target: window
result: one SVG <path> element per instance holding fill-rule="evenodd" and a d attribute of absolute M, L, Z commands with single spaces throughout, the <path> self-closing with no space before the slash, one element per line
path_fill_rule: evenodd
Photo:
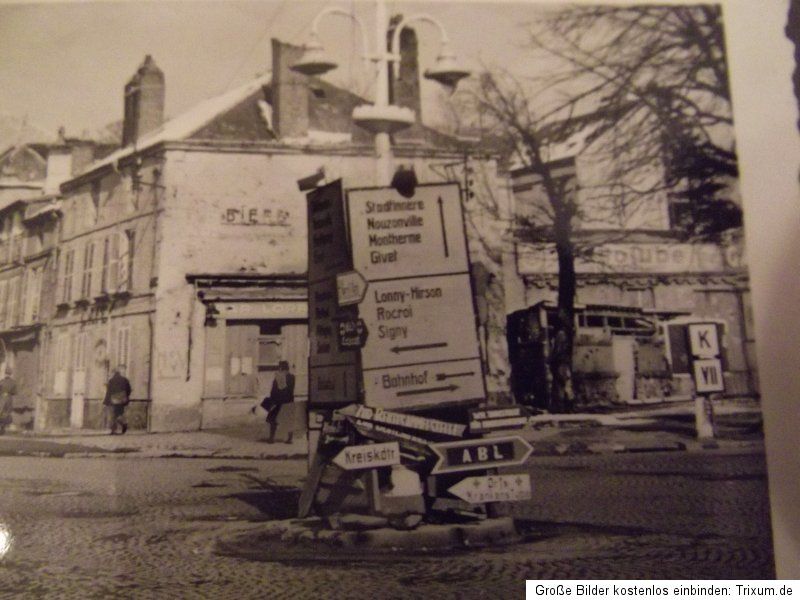
<path fill-rule="evenodd" d="M 72 298 L 73 270 L 74 268 L 74 249 L 71 248 L 66 250 L 63 256 L 62 278 L 60 284 L 60 292 L 58 299 L 60 303 L 67 303 L 71 302 Z"/>
<path fill-rule="evenodd" d="M 99 221 L 101 198 L 100 200 L 101 185 L 101 181 L 98 179 L 92 181 L 91 190 L 91 204 L 88 208 L 89 212 L 87 225 L 91 227 Z"/>
<path fill-rule="evenodd" d="M 260 336 L 258 342 L 258 364 L 259 370 L 270 369 L 277 369 L 277 366 L 282 357 L 282 340 L 280 335 L 273 335 L 271 336 Z"/>
<path fill-rule="evenodd" d="M 106 236 L 103 242 L 103 251 L 102 264 L 100 276 L 100 291 L 104 294 L 109 292 L 110 284 L 109 276 L 110 274 L 111 246 L 112 245 L 110 236 Z"/>
<path fill-rule="evenodd" d="M 38 321 L 42 283 L 42 279 L 43 269 L 40 267 L 27 271 L 25 279 L 25 283 L 23 287 L 22 299 L 21 304 L 23 313 L 22 320 L 23 324 L 30 324 Z"/>
<path fill-rule="evenodd" d="M 113 368 L 120 365 L 125 365 L 129 374 L 130 374 L 132 370 L 130 362 L 130 327 L 125 326 L 119 328 L 116 333 L 115 340 L 115 349 L 114 362 L 111 366 Z"/>
<path fill-rule="evenodd" d="M 84 248 L 84 254 L 83 269 L 81 289 L 81 298 L 90 298 L 92 294 L 92 274 L 95 246 L 95 242 L 87 242 Z"/>
<path fill-rule="evenodd" d="M 24 232 L 22 224 L 22 212 L 15 212 L 12 218 L 10 245 L 10 262 L 17 262 L 21 261 L 23 256 L 24 236 Z"/>
<path fill-rule="evenodd" d="M 108 268 L 108 287 L 110 293 L 126 292 L 131 290 L 132 286 L 132 278 L 135 240 L 135 230 L 131 230 L 122 231 L 112 235 L 110 241 L 109 263 Z"/>
<path fill-rule="evenodd" d="M 74 356 L 74 369 L 77 371 L 86 371 L 87 359 L 88 333 L 84 331 L 77 334 L 75 351 Z"/>
<path fill-rule="evenodd" d="M 588 315 L 586 318 L 586 327 L 605 327 L 605 322 L 603 317 L 598 315 Z"/>
<path fill-rule="evenodd" d="M 121 238 L 121 253 L 119 259 L 119 291 L 129 291 L 132 287 L 133 264 L 135 241 L 135 230 L 131 229 L 125 231 Z"/>
<path fill-rule="evenodd" d="M 69 343 L 70 339 L 68 333 L 62 332 L 56 338 L 53 352 L 54 358 L 53 362 L 55 369 L 53 383 L 53 393 L 57 396 L 65 396 L 67 392 L 67 388 L 69 361 Z"/>

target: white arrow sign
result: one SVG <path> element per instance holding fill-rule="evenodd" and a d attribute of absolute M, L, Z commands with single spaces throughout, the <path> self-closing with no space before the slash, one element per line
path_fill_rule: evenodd
<path fill-rule="evenodd" d="M 398 442 L 389 442 L 385 443 L 373 444 L 345 447 L 332 461 L 344 470 L 352 470 L 373 468 L 394 465 L 400 463 L 400 451 Z"/>
<path fill-rule="evenodd" d="M 529 474 L 510 474 L 508 475 L 492 475 L 467 477 L 448 489 L 450 493 L 472 504 L 491 502 L 527 500 L 531 498 L 531 484 Z"/>

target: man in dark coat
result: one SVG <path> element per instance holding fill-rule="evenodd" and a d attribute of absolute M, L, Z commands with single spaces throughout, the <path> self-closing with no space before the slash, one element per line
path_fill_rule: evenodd
<path fill-rule="evenodd" d="M 269 432 L 268 443 L 274 443 L 277 426 L 277 420 L 283 406 L 292 403 L 294 399 L 295 376 L 289 371 L 289 365 L 287 361 L 280 361 L 278 365 L 278 370 L 273 381 L 270 394 L 263 399 L 260 405 L 267 413 L 266 421 L 269 426 Z M 291 431 L 288 435 L 287 443 L 291 443 L 293 435 Z"/>
<path fill-rule="evenodd" d="M 128 426 L 124 414 L 126 406 L 130 403 L 131 388 L 129 380 L 125 376 L 125 365 L 119 365 L 114 371 L 107 384 L 106 392 L 104 402 L 110 415 L 111 435 L 116 434 L 118 427 L 121 434 L 126 433 Z"/>
<path fill-rule="evenodd" d="M 4 433 L 6 428 L 12 421 L 13 402 L 17 392 L 16 382 L 12 377 L 12 371 L 7 367 L 4 378 L 0 382 L 0 434 Z"/>

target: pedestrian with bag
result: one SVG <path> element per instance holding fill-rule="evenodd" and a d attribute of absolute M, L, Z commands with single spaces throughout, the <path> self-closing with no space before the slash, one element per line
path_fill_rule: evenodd
<path fill-rule="evenodd" d="M 17 388 L 16 383 L 12 376 L 12 371 L 10 367 L 6 367 L 4 379 L 0 380 L 0 434 L 4 434 L 6 428 L 12 421 L 12 414 L 14 399 L 17 393 Z"/>
<path fill-rule="evenodd" d="M 120 434 L 125 434 L 128 428 L 127 421 L 124 414 L 127 406 L 130 402 L 131 388 L 130 382 L 125 376 L 125 365 L 119 365 L 114 371 L 107 384 L 106 392 L 104 400 L 104 404 L 108 411 L 111 429 L 111 435 L 116 434 L 118 427 Z"/>
<path fill-rule="evenodd" d="M 280 361 L 278 365 L 278 369 L 272 384 L 270 394 L 263 399 L 260 405 L 267 413 L 266 422 L 269 427 L 268 443 L 274 443 L 278 424 L 278 417 L 284 405 L 293 403 L 294 399 L 295 376 L 290 371 L 288 361 Z M 293 433 L 290 431 L 288 435 L 287 443 L 292 443 Z M 250 412 L 255 413 L 255 405 Z"/>

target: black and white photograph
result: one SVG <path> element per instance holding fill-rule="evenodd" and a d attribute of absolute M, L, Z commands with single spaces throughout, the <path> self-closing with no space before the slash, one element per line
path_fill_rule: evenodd
<path fill-rule="evenodd" d="M 769 580 L 800 577 L 797 468 L 798 290 L 799 95 L 800 1 L 714 3 L 343 0 L 0 2 L 0 598 L 515 598 L 526 594 L 526 580 L 682 580 L 669 595 L 731 595 L 703 580 Z"/>

